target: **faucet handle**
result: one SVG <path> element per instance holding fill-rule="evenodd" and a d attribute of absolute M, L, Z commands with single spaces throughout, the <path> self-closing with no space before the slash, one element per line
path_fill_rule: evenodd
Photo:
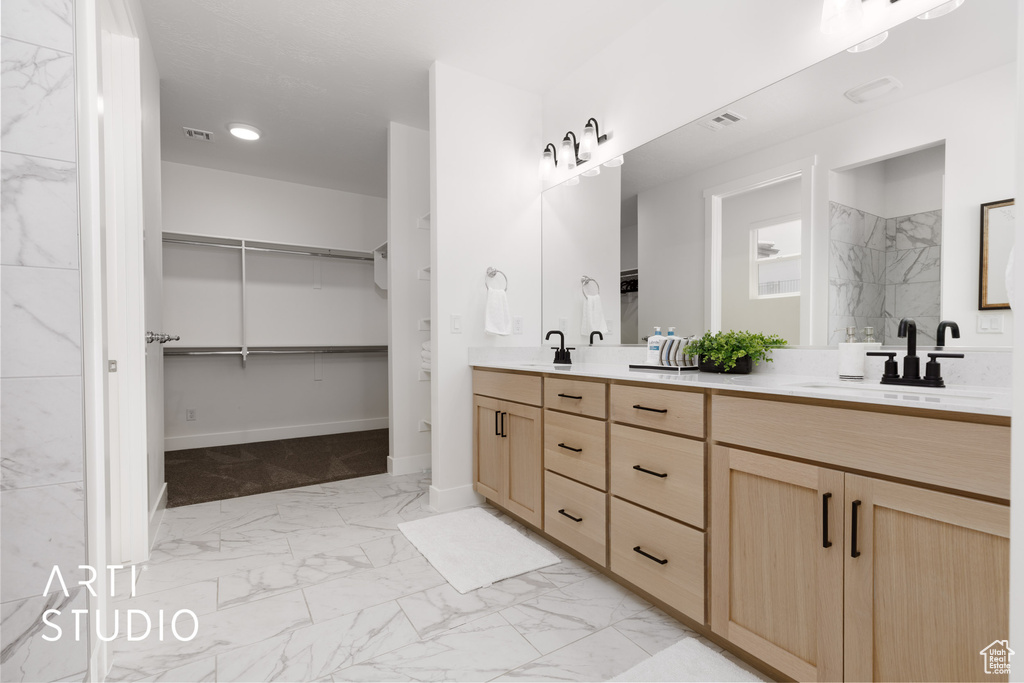
<path fill-rule="evenodd" d="M 934 353 L 928 353 L 927 356 L 932 359 L 943 358 L 963 358 L 965 357 L 963 353 L 948 353 L 936 352 Z"/>
<path fill-rule="evenodd" d="M 960 353 L 947 353 L 935 352 L 927 354 L 930 359 L 926 364 L 925 369 L 925 379 L 931 382 L 933 386 L 939 387 L 943 387 L 944 383 L 940 373 L 941 372 L 940 365 L 938 361 L 939 358 L 964 358 L 964 354 Z"/>
<path fill-rule="evenodd" d="M 875 352 L 866 352 L 866 356 L 878 356 L 887 358 L 884 364 L 883 379 L 899 378 L 899 371 L 898 364 L 895 360 L 896 352 L 887 352 L 877 351 Z"/>

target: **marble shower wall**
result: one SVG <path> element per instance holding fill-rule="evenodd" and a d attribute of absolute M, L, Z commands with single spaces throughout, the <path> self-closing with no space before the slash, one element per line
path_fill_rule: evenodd
<path fill-rule="evenodd" d="M 933 346 L 940 313 L 941 210 L 887 219 L 830 201 L 829 314 L 829 345 L 845 340 L 845 326 L 857 326 L 859 339 L 865 326 L 874 326 L 876 340 L 886 344 L 896 344 L 899 319 L 912 316 L 918 324 L 918 339 L 921 344 Z"/>
<path fill-rule="evenodd" d="M 0 283 L 3 326 L 0 353 L 0 557 L 0 679 L 7 681 L 83 680 L 87 671 L 88 641 L 75 641 L 71 610 L 87 607 L 84 591 L 72 587 L 78 577 L 77 566 L 86 562 L 80 278 L 75 104 L 73 0 L 3 0 L 0 21 L 0 55 L 2 59 L 2 127 L 0 131 L 0 171 L 2 175 L 2 227 L 0 231 Z M 72 593 L 69 598 L 58 592 L 42 597 L 52 566 L 59 565 Z M 62 638 L 51 643 L 41 638 L 55 633 L 42 625 L 42 613 L 49 608 L 61 610 Z"/>
<path fill-rule="evenodd" d="M 829 346 L 845 340 L 845 326 L 856 326 L 859 337 L 864 327 L 875 327 L 876 340 L 884 342 L 880 335 L 884 333 L 885 320 L 886 256 L 886 222 L 884 218 L 830 201 L 829 286 Z"/>
<path fill-rule="evenodd" d="M 937 210 L 886 220 L 886 255 L 885 336 L 889 343 L 895 343 L 899 321 L 905 317 L 914 318 L 917 324 L 919 344 L 934 345 L 936 329 L 940 319 L 940 259 L 942 226 L 941 211 Z"/>

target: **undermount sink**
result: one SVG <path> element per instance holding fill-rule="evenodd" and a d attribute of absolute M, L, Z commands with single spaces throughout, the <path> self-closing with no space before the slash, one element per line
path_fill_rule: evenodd
<path fill-rule="evenodd" d="M 556 364 L 549 362 L 546 363 L 542 362 L 525 362 L 516 364 L 518 365 L 541 369 L 552 370 L 570 370 L 573 366 L 570 364 Z"/>
<path fill-rule="evenodd" d="M 826 382 L 810 382 L 790 385 L 804 389 L 818 390 L 824 393 L 842 394 L 852 396 L 875 396 L 882 398 L 913 401 L 940 402 L 944 399 L 949 402 L 983 402 L 992 400 L 994 396 L 983 393 L 946 388 L 916 387 L 906 387 L 868 383 Z"/>

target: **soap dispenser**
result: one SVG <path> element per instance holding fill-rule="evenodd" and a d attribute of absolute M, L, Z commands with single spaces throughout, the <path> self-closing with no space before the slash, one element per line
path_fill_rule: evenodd
<path fill-rule="evenodd" d="M 661 327 L 655 327 L 655 333 L 648 338 L 647 356 L 646 363 L 656 365 L 660 363 L 661 349 L 664 338 L 661 334 Z"/>

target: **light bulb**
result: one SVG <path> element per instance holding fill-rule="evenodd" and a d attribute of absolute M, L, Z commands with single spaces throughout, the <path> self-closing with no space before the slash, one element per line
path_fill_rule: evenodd
<path fill-rule="evenodd" d="M 582 161 L 587 161 L 591 159 L 595 148 L 597 147 L 597 137 L 595 128 L 592 123 L 588 123 L 585 127 L 580 141 L 579 158 Z"/>
<path fill-rule="evenodd" d="M 550 149 L 546 148 L 543 152 L 540 164 L 540 172 L 543 178 L 549 178 L 553 173 L 556 167 L 553 151 Z"/>
<path fill-rule="evenodd" d="M 864 52 L 880 45 L 888 38 L 888 31 L 887 31 L 880 34 L 851 47 L 847 51 L 851 53 L 857 53 Z"/>
<path fill-rule="evenodd" d="M 580 182 L 579 176 L 574 176 L 565 181 L 565 186 L 574 186 L 579 184 Z"/>
<path fill-rule="evenodd" d="M 583 172 L 582 175 L 587 177 L 591 177 L 596 176 L 600 174 L 600 165 L 594 165 L 593 167 Z"/>
<path fill-rule="evenodd" d="M 567 137 L 562 140 L 561 150 L 566 169 L 570 170 L 576 167 L 576 152 L 574 142 L 569 138 Z"/>
<path fill-rule="evenodd" d="M 620 155 L 616 157 L 605 162 L 603 165 L 610 168 L 619 166 L 623 165 L 624 161 L 623 157 L 624 156 Z"/>

